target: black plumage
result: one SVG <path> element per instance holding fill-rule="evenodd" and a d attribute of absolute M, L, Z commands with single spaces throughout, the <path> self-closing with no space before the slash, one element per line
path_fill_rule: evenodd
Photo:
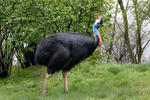
<path fill-rule="evenodd" d="M 77 64 L 82 60 L 86 58 L 92 54 L 98 45 L 99 44 L 99 40 L 97 36 L 96 42 L 94 38 L 95 37 L 88 37 L 88 36 L 73 32 L 71 33 L 63 33 L 52 35 L 51 36 L 46 38 L 42 41 L 38 47 L 36 52 L 35 55 L 35 62 L 39 64 L 47 66 L 47 68 L 48 74 L 52 74 L 57 71 L 61 70 L 65 71 L 69 71 L 73 66 Z"/>

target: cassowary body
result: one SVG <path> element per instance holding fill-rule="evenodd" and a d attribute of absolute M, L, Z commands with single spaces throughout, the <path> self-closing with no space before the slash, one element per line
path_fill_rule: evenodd
<path fill-rule="evenodd" d="M 99 44 L 99 40 L 97 36 L 96 42 L 93 36 L 93 38 L 83 35 L 76 33 L 61 33 L 59 34 L 53 35 L 44 39 L 41 43 L 37 49 L 35 56 L 36 62 L 42 65 L 44 65 L 48 67 L 47 70 L 48 74 L 52 74 L 57 71 L 61 70 L 65 71 L 69 71 L 73 66 L 77 64 L 82 60 L 86 58 L 92 54 L 98 45 Z"/>
<path fill-rule="evenodd" d="M 98 31 L 98 24 L 100 24 L 102 17 L 99 16 L 94 25 L 93 24 L 93 29 L 95 36 L 96 37 L 89 37 L 85 35 L 80 34 L 75 32 L 69 33 L 63 33 L 52 35 L 44 39 L 40 44 L 36 50 L 35 57 L 35 62 L 41 65 L 43 65 L 47 66 L 47 73 L 44 82 L 44 86 L 42 91 L 42 95 L 45 95 L 46 89 L 47 84 L 49 75 L 50 75 L 56 72 L 57 71 L 62 70 L 63 72 L 64 84 L 64 88 L 65 92 L 68 91 L 67 78 L 67 72 L 73 67 L 81 61 L 86 58 L 90 56 L 94 51 L 98 45 L 101 40 L 100 35 Z"/>

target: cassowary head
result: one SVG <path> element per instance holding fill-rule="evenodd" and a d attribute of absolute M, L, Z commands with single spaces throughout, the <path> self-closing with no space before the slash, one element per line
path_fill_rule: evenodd
<path fill-rule="evenodd" d="M 104 26 L 103 24 L 103 20 L 102 16 L 98 15 L 96 15 L 95 14 L 96 20 L 93 26 L 93 31 L 96 37 L 97 35 L 98 37 L 98 32 L 99 34 L 98 29 L 99 27 Z"/>
<path fill-rule="evenodd" d="M 97 24 L 97 28 L 102 27 L 100 26 L 104 26 L 103 23 L 103 17 L 97 14 L 95 15 L 96 19 L 96 20 L 94 24 Z"/>

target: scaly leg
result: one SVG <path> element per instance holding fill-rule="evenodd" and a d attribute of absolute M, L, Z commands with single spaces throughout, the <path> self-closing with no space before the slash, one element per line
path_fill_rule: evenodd
<path fill-rule="evenodd" d="M 68 87 L 67 78 L 67 72 L 63 72 L 62 74 L 64 79 L 64 92 L 67 92 L 68 91 Z"/>
<path fill-rule="evenodd" d="M 50 76 L 46 71 L 45 79 L 44 80 L 44 84 L 41 95 L 44 96 L 45 96 L 47 84 L 48 84 L 48 77 Z"/>

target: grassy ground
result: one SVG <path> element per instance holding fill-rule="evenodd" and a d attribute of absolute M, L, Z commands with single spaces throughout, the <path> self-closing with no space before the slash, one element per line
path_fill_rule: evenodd
<path fill-rule="evenodd" d="M 68 93 L 64 93 L 63 88 L 63 79 L 61 73 L 61 72 L 55 74 L 50 78 L 49 83 L 47 88 L 47 92 L 46 96 L 40 96 L 41 89 L 43 85 L 44 72 L 40 77 L 38 77 L 34 78 L 34 68 L 32 67 L 23 70 L 16 67 L 14 67 L 12 73 L 11 77 L 4 79 L 0 79 L 0 100 L 150 100 L 150 64 L 136 65 L 127 64 L 123 65 L 99 64 L 95 64 L 89 63 L 85 61 L 71 70 L 68 75 L 69 92 Z M 38 67 L 39 71 L 40 73 L 40 67 Z"/>

